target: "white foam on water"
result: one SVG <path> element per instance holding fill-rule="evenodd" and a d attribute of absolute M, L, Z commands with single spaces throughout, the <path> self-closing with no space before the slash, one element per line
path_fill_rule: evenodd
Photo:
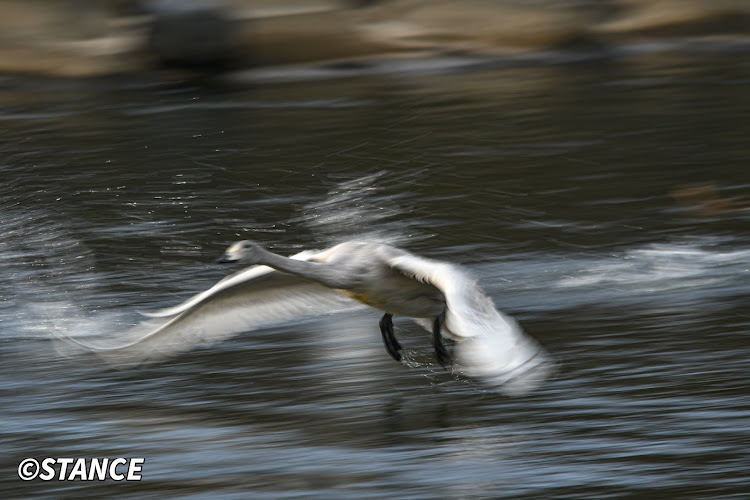
<path fill-rule="evenodd" d="M 613 285 L 618 286 L 626 285 L 632 287 L 634 291 L 664 291 L 689 287 L 703 287 L 722 284 L 728 280 L 733 280 L 740 274 L 750 272 L 750 249 L 726 249 L 716 246 L 711 246 L 709 241 L 661 243 L 628 250 L 619 255 L 613 255 L 587 262 L 578 262 L 580 267 L 575 274 L 559 278 L 556 284 L 560 288 L 570 288 Z"/>
<path fill-rule="evenodd" d="M 345 241 L 355 239 L 381 242 L 396 245 L 402 244 L 407 241 L 426 237 L 415 226 L 403 220 L 402 215 L 410 210 L 410 202 L 404 195 L 396 196 L 392 193 L 403 193 L 403 187 L 416 173 L 410 173 L 399 176 L 383 171 L 350 179 L 341 180 L 331 187 L 324 199 L 306 204 L 302 209 L 302 214 L 291 222 L 301 223 L 307 227 L 315 238 L 329 246 Z"/>

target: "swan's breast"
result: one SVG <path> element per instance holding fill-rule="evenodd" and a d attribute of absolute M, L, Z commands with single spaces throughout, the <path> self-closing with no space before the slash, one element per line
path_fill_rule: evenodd
<path fill-rule="evenodd" d="M 351 298 L 360 302 L 364 304 L 378 309 L 385 310 L 388 305 L 388 301 L 383 298 L 378 296 L 356 291 L 348 290 L 339 290 L 344 294 Z"/>

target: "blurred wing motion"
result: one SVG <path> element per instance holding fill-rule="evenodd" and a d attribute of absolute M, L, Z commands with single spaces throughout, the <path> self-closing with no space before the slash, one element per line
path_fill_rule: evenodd
<path fill-rule="evenodd" d="M 220 281 L 208 290 L 196 295 L 178 306 L 147 314 L 151 319 L 102 344 L 84 343 L 71 337 L 63 338 L 70 344 L 92 350 L 112 364 L 123 366 L 161 359 L 192 348 L 198 344 L 216 342 L 241 332 L 287 321 L 350 309 L 363 306 L 339 291 L 310 281 L 316 277 L 311 271 L 297 273 L 308 278 L 284 273 L 262 265 L 245 269 Z M 451 264 L 423 258 L 395 249 L 382 253 L 377 250 L 384 245 L 372 244 L 367 253 L 352 252 L 352 245 L 342 245 L 321 253 L 303 252 L 292 257 L 297 260 L 324 261 L 337 252 L 347 252 L 343 257 L 359 261 L 370 259 L 373 267 L 385 271 L 368 277 L 367 285 L 376 289 L 378 285 L 386 284 L 383 301 L 394 300 L 393 295 L 408 296 L 410 282 L 396 281 L 400 274 L 435 287 L 444 295 L 446 307 L 442 333 L 456 340 L 455 353 L 457 371 L 486 383 L 509 395 L 525 394 L 541 384 L 555 367 L 540 346 L 523 332 L 516 322 L 500 313 L 475 281 L 460 268 Z M 417 322 L 431 332 L 434 318 L 415 318 Z M 415 301 L 425 290 L 414 285 Z M 424 314 L 432 314 L 435 308 L 428 308 Z"/>
<path fill-rule="evenodd" d="M 469 277 L 460 267 L 408 254 L 393 258 L 388 262 L 392 267 L 406 275 L 423 282 L 430 283 L 442 291 L 446 300 L 446 318 L 443 327 L 444 334 L 456 340 L 455 355 L 459 371 L 471 377 L 477 378 L 509 395 L 523 395 L 537 387 L 553 373 L 555 365 L 539 344 L 527 335 L 513 319 L 500 313 L 490 298 L 484 293 L 475 280 Z M 417 319 L 418 323 L 428 330 L 432 327 L 432 319 Z"/>
<path fill-rule="evenodd" d="M 110 338 L 85 343 L 70 337 L 61 337 L 68 343 L 94 352 L 108 362 L 118 366 L 135 365 L 168 357 L 191 349 L 201 344 L 218 342 L 239 333 L 291 320 L 326 314 L 362 306 L 357 302 L 336 291 L 292 275 L 284 274 L 265 266 L 253 266 L 223 279 L 211 288 L 191 298 L 178 306 L 147 314 L 153 318 L 119 334 L 116 339 Z M 293 256 L 300 259 L 312 257 L 312 251 Z"/>

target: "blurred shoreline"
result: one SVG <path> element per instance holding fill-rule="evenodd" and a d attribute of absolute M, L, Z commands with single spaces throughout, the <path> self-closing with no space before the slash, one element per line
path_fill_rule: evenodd
<path fill-rule="evenodd" d="M 88 0 L 0 0 L 3 15 L 0 33 L 0 72 L 9 75 L 37 75 L 74 78 L 106 76 L 167 69 L 173 72 L 228 73 L 252 80 L 327 77 L 332 73 L 348 75 L 381 72 L 460 70 L 516 64 L 546 64 L 626 57 L 643 53 L 671 51 L 734 53 L 750 51 L 750 3 L 745 0 L 533 0 L 482 0 L 450 1 L 403 0 L 380 1 L 354 0 L 190 0 L 113 0 L 96 2 Z"/>

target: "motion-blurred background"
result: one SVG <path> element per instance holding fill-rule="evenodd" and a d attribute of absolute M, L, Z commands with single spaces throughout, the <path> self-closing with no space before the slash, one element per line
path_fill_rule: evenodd
<path fill-rule="evenodd" d="M 34 1 L 0 1 L 0 489 L 3 498 L 404 498 L 747 498 L 750 455 L 749 333 L 750 223 L 750 4 L 745 0 L 311 1 Z M 228 243 L 249 237 L 284 255 L 357 237 L 392 242 L 422 255 L 458 262 L 473 271 L 488 294 L 559 362 L 558 375 L 529 396 L 511 399 L 436 366 L 428 335 L 410 322 L 396 317 L 396 333 L 407 352 L 408 366 L 393 362 L 381 344 L 377 311 L 361 310 L 258 330 L 151 365 L 116 371 L 92 357 L 68 358 L 58 353 L 55 335 L 114 336 L 141 319 L 138 312 L 175 305 L 235 270 L 214 263 Z M 16 468 L 25 457 L 145 457 L 140 483 L 20 481 Z"/>
<path fill-rule="evenodd" d="M 497 0 L 433 1 L 411 0 L 118 0 L 101 1 L 69 0 L 51 1 L 37 0 L 21 1 L 5 0 L 0 3 L 2 14 L 0 37 L 0 71 L 73 76 L 102 75 L 148 69 L 156 63 L 181 64 L 224 64 L 242 68 L 305 62 L 351 62 L 371 59 L 464 56 L 515 56 L 543 51 L 567 50 L 603 56 L 694 44 L 746 46 L 750 8 L 744 0 Z"/>

